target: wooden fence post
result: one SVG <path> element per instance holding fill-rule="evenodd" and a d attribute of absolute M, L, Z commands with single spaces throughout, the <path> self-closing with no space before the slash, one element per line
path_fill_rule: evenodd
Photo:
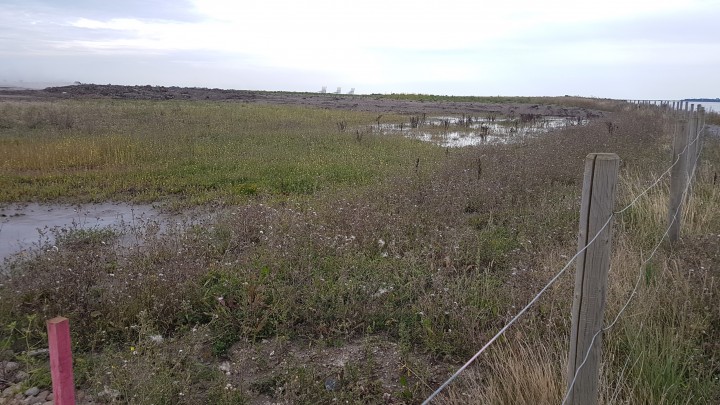
<path fill-rule="evenodd" d="M 607 275 L 609 270 L 612 233 L 612 221 L 603 229 L 613 212 L 618 172 L 620 160 L 616 154 L 596 153 L 586 157 L 579 229 L 578 249 L 589 247 L 578 256 L 576 263 L 576 274 L 574 296 L 572 311 L 572 325 L 568 365 L 568 386 L 572 383 L 577 371 L 574 385 L 569 390 L 567 403 L 577 405 L 596 404 L 598 397 L 598 388 L 602 341 L 602 332 L 598 335 L 590 347 L 594 335 L 603 327 L 603 317 L 607 287 Z M 582 368 L 578 371 L 588 352 L 587 359 Z M 588 246 L 596 234 L 598 235 L 592 244 Z"/>
<path fill-rule="evenodd" d="M 69 323 L 68 319 L 63 317 L 57 317 L 47 321 L 50 363 L 54 403 L 56 405 L 75 405 L 74 379 L 73 376 L 71 347 Z"/>
<path fill-rule="evenodd" d="M 689 137 L 688 122 L 686 119 L 680 119 L 677 131 L 674 138 L 672 160 L 675 165 L 671 168 L 671 177 L 669 207 L 668 220 L 669 228 L 668 235 L 670 242 L 676 242 L 679 238 L 683 198 L 683 194 L 687 184 L 688 179 L 686 167 L 688 154 L 686 149 Z"/>
<path fill-rule="evenodd" d="M 700 164 L 700 159 L 703 146 L 704 142 L 705 130 L 705 108 L 699 105 L 698 112 L 699 116 L 698 127 L 700 132 L 697 143 L 698 144 L 697 148 L 696 161 L 696 171 Z"/>
<path fill-rule="evenodd" d="M 697 135 L 698 127 L 698 118 L 697 111 L 693 103 L 689 114 L 688 145 L 688 149 L 686 170 L 688 171 L 688 177 L 691 178 L 692 177 L 695 165 L 695 158 L 697 153 L 698 147 L 698 143 L 696 139 Z"/>

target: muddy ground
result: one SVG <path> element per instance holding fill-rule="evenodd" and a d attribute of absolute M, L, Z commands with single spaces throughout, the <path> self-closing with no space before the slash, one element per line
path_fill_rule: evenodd
<path fill-rule="evenodd" d="M 331 109 L 339 109 L 385 113 L 412 114 L 482 114 L 495 113 L 507 115 L 533 114 L 547 116 L 594 118 L 606 115 L 601 111 L 589 109 L 551 105 L 513 103 L 485 103 L 473 102 L 397 100 L 375 95 L 350 95 L 336 94 L 275 92 L 153 86 L 133 86 L 83 84 L 61 87 L 52 87 L 41 90 L 0 89 L 0 100 L 19 100 L 101 99 L 152 100 L 204 100 L 283 105 L 300 105 Z"/>

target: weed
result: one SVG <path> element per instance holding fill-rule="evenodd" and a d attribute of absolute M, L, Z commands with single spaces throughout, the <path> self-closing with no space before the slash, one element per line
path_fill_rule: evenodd
<path fill-rule="evenodd" d="M 75 227 L 77 228 L 66 228 L 50 230 L 56 234 L 54 238 L 58 246 L 69 247 L 69 246 L 76 247 L 91 245 L 106 245 L 110 243 L 119 236 L 114 229 L 109 227 L 105 228 L 99 228 L 99 227 L 87 229 Z"/>

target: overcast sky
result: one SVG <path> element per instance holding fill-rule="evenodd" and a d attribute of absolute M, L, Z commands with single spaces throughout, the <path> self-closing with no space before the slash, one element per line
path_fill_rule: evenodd
<path fill-rule="evenodd" d="M 694 97 L 720 97 L 720 0 L 544 0 L 447 0 L 443 1 L 401 0 L 107 0 L 0 0 L 0 86 L 18 83 L 66 84 L 76 81 L 92 83 L 172 85 L 266 90 L 314 91 L 356 88 L 357 93 L 421 93 L 467 95 L 575 95 L 620 98 L 671 99 Z"/>

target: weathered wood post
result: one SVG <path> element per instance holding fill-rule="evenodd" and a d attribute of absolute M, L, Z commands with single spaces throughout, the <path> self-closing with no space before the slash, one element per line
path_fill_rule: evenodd
<path fill-rule="evenodd" d="M 49 352 L 54 405 L 75 405 L 75 397 L 70 334 L 69 325 L 69 319 L 62 317 L 57 317 L 47 321 L 47 327 L 49 347 Z"/>
<path fill-rule="evenodd" d="M 692 178 L 693 173 L 695 165 L 695 158 L 698 144 L 697 141 L 698 119 L 697 112 L 695 108 L 695 104 L 691 104 L 690 113 L 689 111 L 688 120 L 689 130 L 688 137 L 688 149 L 686 171 L 687 169 L 689 178 Z"/>
<path fill-rule="evenodd" d="M 669 226 L 668 237 L 671 242 L 676 242 L 679 238 L 683 198 L 683 194 L 687 184 L 688 179 L 686 167 L 687 165 L 687 147 L 689 135 L 688 122 L 686 119 L 680 119 L 677 132 L 676 132 L 673 144 L 672 162 L 674 165 L 671 170 L 670 198 L 669 203 L 668 222 Z"/>
<path fill-rule="evenodd" d="M 616 154 L 595 153 L 586 157 L 579 229 L 578 249 L 587 248 L 577 257 L 574 297 L 572 311 L 572 324 L 568 366 L 568 386 L 576 379 L 568 394 L 568 404 L 581 405 L 597 403 L 598 396 L 599 369 L 601 357 L 602 331 L 590 346 L 595 334 L 602 329 L 607 285 L 607 276 L 610 263 L 612 232 L 612 218 L 620 160 Z M 580 369 L 587 354 L 587 359 Z"/>
<path fill-rule="evenodd" d="M 698 108 L 699 119 L 698 121 L 699 135 L 697 143 L 698 144 L 697 148 L 697 152 L 695 160 L 696 160 L 696 171 L 698 167 L 699 168 L 701 160 L 700 159 L 704 142 L 705 132 L 705 124 L 706 112 L 704 107 L 700 106 Z"/>

